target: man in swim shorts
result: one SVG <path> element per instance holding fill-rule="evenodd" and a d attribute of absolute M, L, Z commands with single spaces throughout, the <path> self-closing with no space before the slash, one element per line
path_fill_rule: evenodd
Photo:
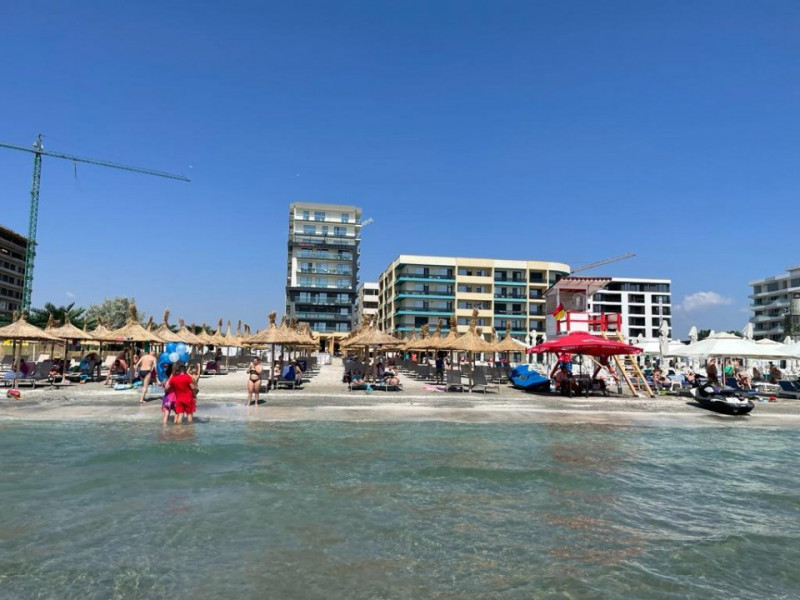
<path fill-rule="evenodd" d="M 142 390 L 140 398 L 140 403 L 144 403 L 147 391 L 147 389 L 156 366 L 157 361 L 155 352 L 153 351 L 143 355 L 134 366 L 137 371 L 139 379 L 142 381 Z"/>

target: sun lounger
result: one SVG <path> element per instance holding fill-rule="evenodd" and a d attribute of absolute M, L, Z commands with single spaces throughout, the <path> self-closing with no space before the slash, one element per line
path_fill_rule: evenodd
<path fill-rule="evenodd" d="M 446 386 L 445 391 L 454 391 L 463 392 L 464 388 L 461 377 L 461 371 L 453 369 L 451 370 L 446 370 Z"/>
<path fill-rule="evenodd" d="M 33 390 L 37 384 L 47 383 L 50 378 L 50 370 L 52 367 L 53 362 L 48 360 L 40 363 L 36 363 L 33 370 L 26 376 L 22 378 L 17 378 L 16 385 L 30 385 Z"/>
<path fill-rule="evenodd" d="M 470 392 L 479 391 L 486 393 L 490 388 L 499 392 L 501 387 L 498 385 L 489 383 L 486 377 L 486 374 L 484 370 L 480 368 L 476 368 L 472 374 L 470 389 Z"/>

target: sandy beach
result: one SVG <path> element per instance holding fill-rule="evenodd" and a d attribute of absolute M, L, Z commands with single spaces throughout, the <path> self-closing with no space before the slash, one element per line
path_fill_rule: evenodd
<path fill-rule="evenodd" d="M 246 374 L 241 370 L 222 375 L 201 378 L 197 417 L 199 421 L 218 420 L 393 422 L 433 420 L 470 423 L 527 423 L 544 422 L 630 424 L 672 424 L 684 426 L 703 426 L 715 424 L 795 427 L 800 425 L 800 401 L 779 399 L 775 402 L 758 402 L 752 414 L 744 418 L 733 418 L 709 412 L 692 405 L 687 397 L 668 395 L 651 399 L 626 396 L 598 396 L 567 398 L 526 393 L 503 384 L 498 391 L 467 393 L 431 391 L 431 385 L 402 376 L 404 390 L 399 392 L 349 391 L 341 381 L 342 366 L 335 364 L 323 366 L 301 389 L 272 391 L 261 394 L 259 406 L 245 407 Z M 40 386 L 35 389 L 22 388 L 22 400 L 5 398 L 0 407 L 0 420 L 67 420 L 108 421 L 113 420 L 160 421 L 160 397 L 152 396 L 145 405 L 138 403 L 138 390 L 114 390 L 97 383 L 61 387 Z"/>

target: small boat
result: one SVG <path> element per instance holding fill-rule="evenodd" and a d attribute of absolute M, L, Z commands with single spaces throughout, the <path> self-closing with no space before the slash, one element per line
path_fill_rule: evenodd
<path fill-rule="evenodd" d="M 695 382 L 695 386 L 689 391 L 696 403 L 703 408 L 719 413 L 731 415 L 745 415 L 752 411 L 755 405 L 751 400 L 737 395 L 736 390 L 727 386 L 712 386 L 706 378 L 702 377 L 696 377 Z"/>
<path fill-rule="evenodd" d="M 524 364 L 513 368 L 509 375 L 509 379 L 515 387 L 528 391 L 550 392 L 550 382 L 549 378 L 543 376 L 530 365 Z"/>

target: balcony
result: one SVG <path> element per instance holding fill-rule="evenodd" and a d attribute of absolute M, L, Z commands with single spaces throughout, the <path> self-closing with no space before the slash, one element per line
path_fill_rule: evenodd
<path fill-rule="evenodd" d="M 495 292 L 493 296 L 496 299 L 519 300 L 526 300 L 529 298 L 524 294 L 519 294 L 499 293 Z"/>
<path fill-rule="evenodd" d="M 348 321 L 348 323 L 352 316 L 348 314 L 329 313 L 307 312 L 298 312 L 294 314 L 296 318 L 308 321 L 313 320 L 343 321 Z"/>
<path fill-rule="evenodd" d="M 298 270 L 298 273 L 305 274 L 317 274 L 335 276 L 351 276 L 353 272 L 345 271 L 340 271 L 321 268 L 313 269 L 303 268 Z"/>
<path fill-rule="evenodd" d="M 314 247 L 312 246 L 329 247 L 334 246 L 353 247 L 357 245 L 358 238 L 351 237 L 349 238 L 327 235 L 329 236 L 302 234 L 303 235 L 293 234 L 291 240 L 292 243 L 301 247 L 305 246 Z"/>
<path fill-rule="evenodd" d="M 352 253 L 334 254 L 325 252 L 310 250 L 302 250 L 297 252 L 296 257 L 300 259 L 319 259 L 335 261 L 351 261 L 353 257 Z"/>
<path fill-rule="evenodd" d="M 396 310 L 392 316 L 396 317 L 404 315 L 421 315 L 434 316 L 449 317 L 453 315 L 453 311 L 444 309 L 437 310 L 433 309 L 405 309 L 401 310 Z"/>
<path fill-rule="evenodd" d="M 506 316 L 527 316 L 528 313 L 524 311 L 514 311 L 498 310 L 496 308 L 493 314 L 497 315 Z"/>
<path fill-rule="evenodd" d="M 500 279 L 494 278 L 494 286 L 502 286 L 506 285 L 511 286 L 527 286 L 528 282 L 524 280 Z"/>
<path fill-rule="evenodd" d="M 428 281 L 433 280 L 442 282 L 455 283 L 455 280 L 452 276 L 436 274 L 430 274 L 426 275 L 422 273 L 412 273 L 408 274 L 404 274 L 397 277 L 396 283 L 400 283 L 406 281 Z"/>

